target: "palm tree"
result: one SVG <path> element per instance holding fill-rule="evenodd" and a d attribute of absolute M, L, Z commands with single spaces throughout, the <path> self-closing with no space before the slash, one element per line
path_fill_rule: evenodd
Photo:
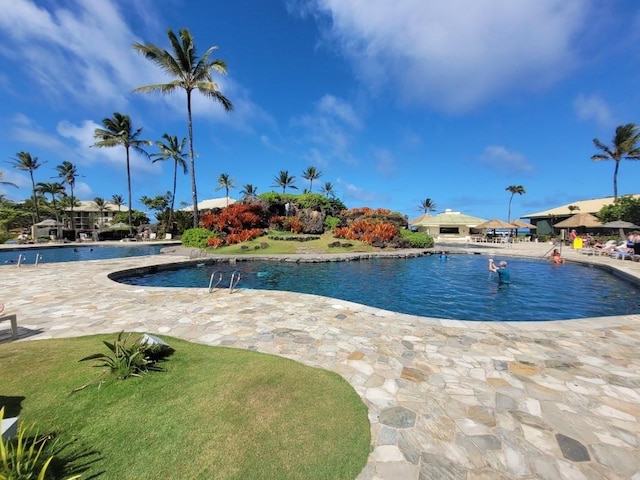
<path fill-rule="evenodd" d="M 112 197 L 111 203 L 116 206 L 118 207 L 118 212 L 120 212 L 121 211 L 121 207 L 124 203 L 124 199 L 122 195 L 118 194 L 114 194 Z"/>
<path fill-rule="evenodd" d="M 153 164 L 158 161 L 173 160 L 174 162 L 173 188 L 171 200 L 169 216 L 167 224 L 167 229 L 172 231 L 173 225 L 173 216 L 175 195 L 177 184 L 177 175 L 178 165 L 182 168 L 184 175 L 188 172 L 187 162 L 186 160 L 188 156 L 183 150 L 187 139 L 183 137 L 179 144 L 176 135 L 171 136 L 166 133 L 162 137 L 167 142 L 157 141 L 156 145 L 159 149 L 161 153 L 151 154 Z"/>
<path fill-rule="evenodd" d="M 215 190 L 219 190 L 224 188 L 226 193 L 226 206 L 228 207 L 229 194 L 229 190 L 236 188 L 234 184 L 234 180 L 230 176 L 230 175 L 226 173 L 222 173 L 218 178 L 217 182 L 218 186 Z"/>
<path fill-rule="evenodd" d="M 254 200 L 257 196 L 257 187 L 256 187 L 251 184 L 245 184 L 240 192 L 240 193 L 245 200 Z"/>
<path fill-rule="evenodd" d="M 310 190 L 309 188 L 310 193 L 312 192 L 312 188 L 313 180 L 319 179 L 322 175 L 322 173 L 318 171 L 315 167 L 311 166 L 310 166 L 303 172 L 302 177 L 305 179 L 310 181 Z"/>
<path fill-rule="evenodd" d="M 420 202 L 419 209 L 423 211 L 425 215 L 429 213 L 431 211 L 435 211 L 437 207 L 437 206 L 431 198 L 426 198 L 426 199 Z"/>
<path fill-rule="evenodd" d="M 521 185 L 512 185 L 507 187 L 504 189 L 508 191 L 512 194 L 511 195 L 509 202 L 508 215 L 507 223 L 510 222 L 511 207 L 511 203 L 514 196 L 516 194 L 522 195 L 526 193 L 526 192 L 525 188 Z"/>
<path fill-rule="evenodd" d="M 104 212 L 106 208 L 106 201 L 104 198 L 100 197 L 95 197 L 93 201 L 94 205 L 98 208 L 100 216 L 100 220 L 99 223 L 101 229 L 104 225 Z"/>
<path fill-rule="evenodd" d="M 595 147 L 603 152 L 594 155 L 590 158 L 595 161 L 604 160 L 614 160 L 615 166 L 613 179 L 614 195 L 614 203 L 617 199 L 618 194 L 617 183 L 617 178 L 620 161 L 624 159 L 635 160 L 640 159 L 640 149 L 637 144 L 640 140 L 640 132 L 637 125 L 633 123 L 617 126 L 615 134 L 611 146 L 605 145 L 596 138 L 592 139 Z"/>
<path fill-rule="evenodd" d="M 294 185 L 295 180 L 295 176 L 289 176 L 288 171 L 280 171 L 278 176 L 274 176 L 274 186 L 282 187 L 283 191 L 283 195 L 285 192 L 287 187 L 298 190 L 298 187 Z"/>
<path fill-rule="evenodd" d="M 56 195 L 63 195 L 65 192 L 64 186 L 58 182 L 39 182 L 36 186 L 37 191 L 42 194 L 50 194 L 53 207 L 57 222 L 59 222 L 59 216 L 56 204 Z"/>
<path fill-rule="evenodd" d="M 34 171 L 47 162 L 38 163 L 38 157 L 32 157 L 30 153 L 22 151 L 16 154 L 16 158 L 12 158 L 10 162 L 14 167 L 20 170 L 29 172 L 32 185 L 32 191 L 35 213 L 35 223 L 40 222 L 35 180 L 34 179 Z"/>
<path fill-rule="evenodd" d="M 118 146 L 124 146 L 126 153 L 126 159 L 129 207 L 129 228 L 131 234 L 133 229 L 132 222 L 132 199 L 131 184 L 130 161 L 130 147 L 138 152 L 148 156 L 147 152 L 142 147 L 142 145 L 151 145 L 151 141 L 143 140 L 138 138 L 143 128 L 141 127 L 133 131 L 130 116 L 115 111 L 113 118 L 106 118 L 102 120 L 103 129 L 97 127 L 94 131 L 94 138 L 98 140 L 92 145 L 99 148 L 108 148 Z"/>
<path fill-rule="evenodd" d="M 5 181 L 2 180 L 4 173 L 5 172 L 0 171 L 0 185 L 3 185 L 12 186 L 16 188 L 18 188 L 19 187 L 15 184 L 11 182 Z"/>
<path fill-rule="evenodd" d="M 330 196 L 335 196 L 335 192 L 333 184 L 331 182 L 327 182 L 321 187 L 320 191 L 328 198 Z"/>
<path fill-rule="evenodd" d="M 191 99 L 192 92 L 196 90 L 215 101 L 219 102 L 227 112 L 233 110 L 233 105 L 219 90 L 218 85 L 212 80 L 212 71 L 222 74 L 227 74 L 226 63 L 220 59 L 210 59 L 211 54 L 219 47 L 212 46 L 198 59 L 192 35 L 188 29 L 179 30 L 180 40 L 170 28 L 167 33 L 172 47 L 173 54 L 152 44 L 133 43 L 133 48 L 155 64 L 168 75 L 174 79 L 168 83 L 152 84 L 136 88 L 132 92 L 160 92 L 167 95 L 178 89 L 184 90 L 186 94 L 187 104 L 189 151 L 193 204 L 193 224 L 194 228 L 198 227 L 199 220 L 193 139 Z"/>
<path fill-rule="evenodd" d="M 71 213 L 70 224 L 72 230 L 74 230 L 74 237 L 75 235 L 75 230 L 74 213 L 73 209 L 75 204 L 74 191 L 75 184 L 76 178 L 80 176 L 77 171 L 77 167 L 68 161 L 63 161 L 62 164 L 55 167 L 58 172 L 58 177 L 62 178 L 62 183 L 69 185 L 70 189 L 70 203 Z"/>

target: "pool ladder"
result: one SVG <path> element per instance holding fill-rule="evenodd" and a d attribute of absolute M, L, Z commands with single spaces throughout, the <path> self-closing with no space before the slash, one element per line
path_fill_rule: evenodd
<path fill-rule="evenodd" d="M 223 276 L 222 272 L 218 271 L 214 271 L 210 276 L 209 289 L 209 294 L 223 281 Z M 232 293 L 234 289 L 237 285 L 240 280 L 241 276 L 239 271 L 235 270 L 232 274 L 229 284 L 229 293 Z"/>
<path fill-rule="evenodd" d="M 26 260 L 26 254 L 20 254 L 18 255 L 17 266 L 20 267 Z M 35 263 L 34 263 L 36 267 L 38 266 L 42 259 L 42 254 L 38 253 L 35 256 Z"/>

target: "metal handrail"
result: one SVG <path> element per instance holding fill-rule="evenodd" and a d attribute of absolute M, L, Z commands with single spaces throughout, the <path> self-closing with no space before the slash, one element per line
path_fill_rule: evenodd
<path fill-rule="evenodd" d="M 26 254 L 19 254 L 17 264 L 18 267 L 20 267 L 25 260 L 26 262 Z"/>
<path fill-rule="evenodd" d="M 233 290 L 240 280 L 241 276 L 240 271 L 236 270 L 232 273 L 232 274 L 229 286 L 229 291 L 230 295 L 233 291 Z"/>
<path fill-rule="evenodd" d="M 211 274 L 210 278 L 209 287 L 209 292 L 210 294 L 213 290 L 215 288 L 221 283 L 222 279 L 222 272 L 218 271 L 215 271 Z M 213 284 L 216 275 L 218 276 L 217 280 L 215 284 Z"/>

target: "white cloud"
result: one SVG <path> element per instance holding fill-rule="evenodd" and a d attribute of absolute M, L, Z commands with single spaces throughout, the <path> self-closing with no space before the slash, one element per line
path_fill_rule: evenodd
<path fill-rule="evenodd" d="M 362 122 L 350 104 L 343 100 L 330 95 L 325 95 L 315 104 L 313 112 L 296 117 L 291 120 L 291 126 L 302 128 L 302 140 L 311 143 L 318 150 L 322 150 L 322 155 L 324 159 L 334 158 L 344 163 L 353 164 L 358 162 L 349 152 L 354 132 L 361 128 Z M 309 152 L 308 156 L 314 154 Z"/>
<path fill-rule="evenodd" d="M 347 182 L 340 178 L 337 178 L 336 183 L 343 191 L 341 197 L 345 200 L 354 200 L 369 205 L 377 203 L 385 203 L 389 199 L 388 195 L 381 194 L 374 192 L 367 191 L 351 183 Z"/>
<path fill-rule="evenodd" d="M 609 127 L 613 125 L 614 121 L 612 113 L 607 103 L 599 95 L 593 94 L 591 95 L 579 94 L 574 101 L 574 109 L 578 118 L 587 121 L 592 120 L 602 127 Z"/>
<path fill-rule="evenodd" d="M 374 156 L 376 160 L 376 170 L 380 173 L 386 177 L 396 172 L 397 168 L 396 162 L 391 152 L 385 149 L 378 149 L 374 152 Z"/>
<path fill-rule="evenodd" d="M 530 164 L 525 155 L 515 151 L 511 151 L 502 146 L 491 145 L 486 147 L 480 157 L 480 161 L 500 173 L 505 175 L 520 174 L 529 174 L 534 171 L 534 167 Z"/>
<path fill-rule="evenodd" d="M 589 3 L 560 0 L 487 0 L 483 1 L 451 0 L 446 1 L 398 0 L 312 0 L 312 2 L 290 2 L 290 8 L 297 8 L 301 14 L 311 13 L 317 17 L 332 48 L 337 46 L 350 60 L 361 82 L 376 91 L 390 92 L 404 102 L 424 104 L 448 111 L 465 111 L 509 91 L 535 90 L 554 82 L 575 66 L 576 61 L 573 43 L 583 27 L 590 9 Z"/>

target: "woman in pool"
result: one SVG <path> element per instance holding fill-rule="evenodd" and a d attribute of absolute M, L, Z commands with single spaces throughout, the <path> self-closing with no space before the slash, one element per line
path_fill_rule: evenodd
<path fill-rule="evenodd" d="M 550 257 L 550 259 L 554 265 L 558 265 L 566 263 L 564 259 L 561 255 L 558 249 L 554 249 Z"/>

